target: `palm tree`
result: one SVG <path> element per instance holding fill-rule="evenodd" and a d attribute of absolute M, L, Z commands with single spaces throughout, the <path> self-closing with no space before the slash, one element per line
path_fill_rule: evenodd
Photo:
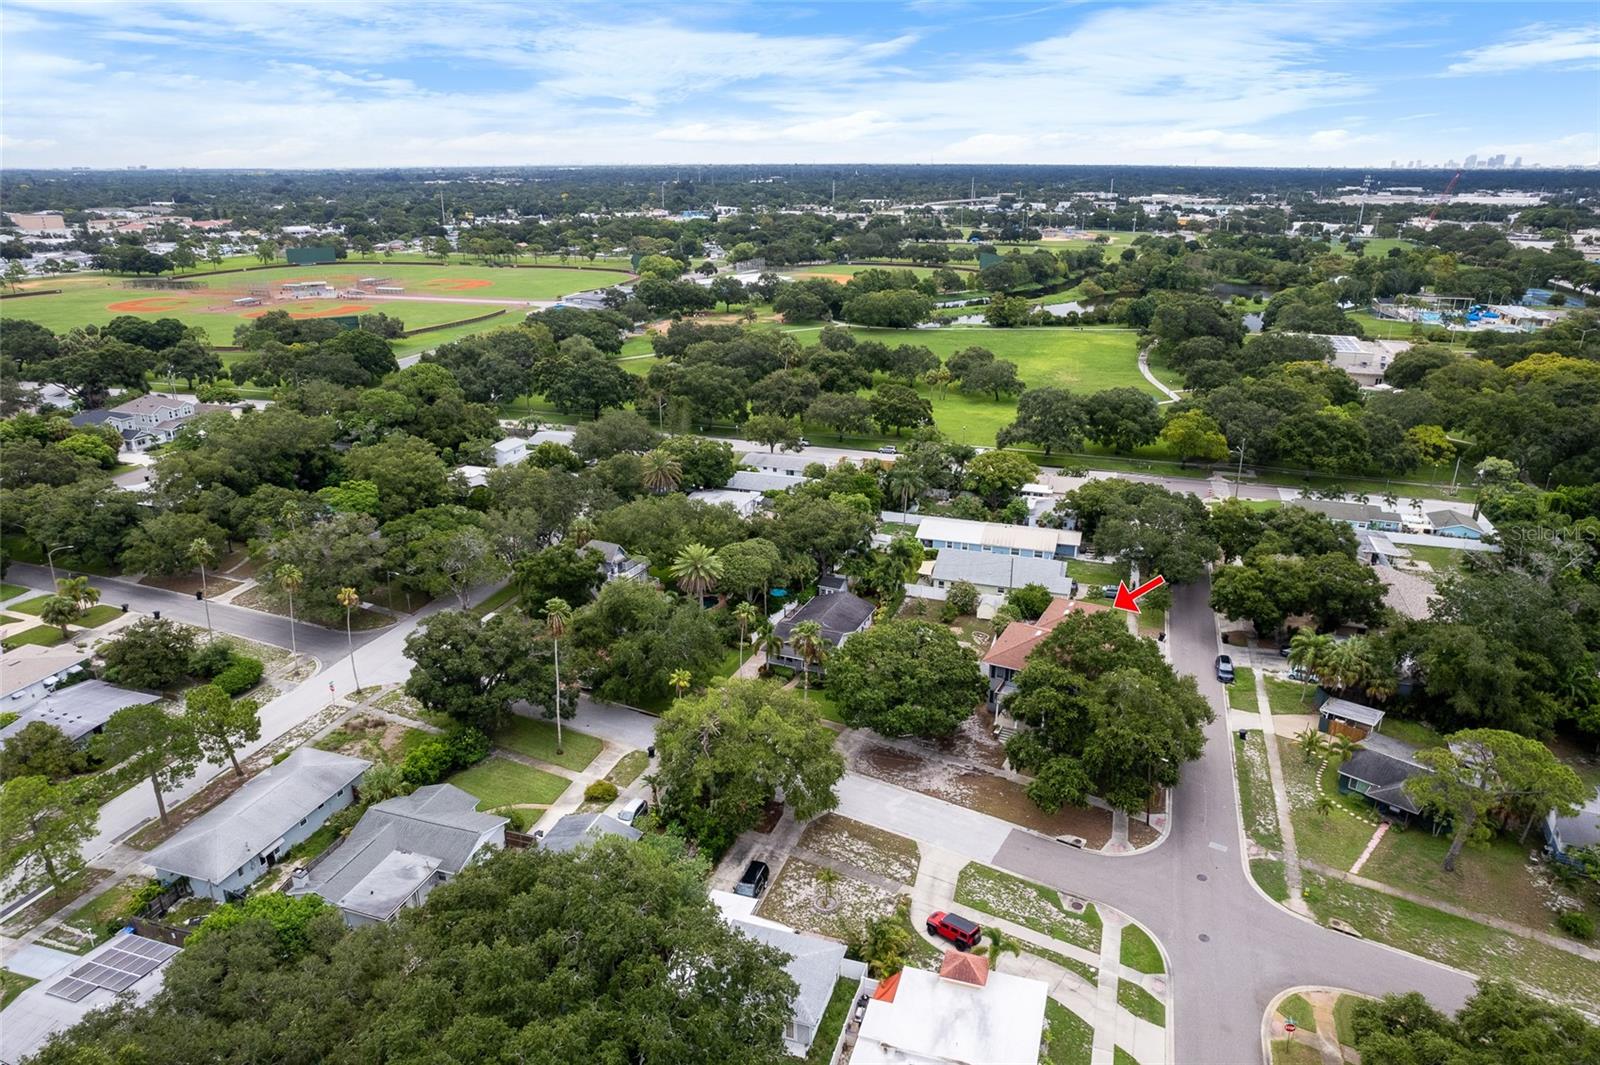
<path fill-rule="evenodd" d="M 63 640 L 68 636 L 68 625 L 78 619 L 83 611 L 71 597 L 59 593 L 46 598 L 42 604 L 39 616 L 44 623 L 59 626 Z"/>
<path fill-rule="evenodd" d="M 75 576 L 56 581 L 57 595 L 69 598 L 81 613 L 99 602 L 101 595 L 99 590 L 91 586 L 89 578 L 85 576 Z"/>
<path fill-rule="evenodd" d="M 954 380 L 954 376 L 948 367 L 942 365 L 934 369 L 928 371 L 924 376 L 925 381 L 931 386 L 937 388 L 942 399 L 946 396 L 949 384 Z"/>
<path fill-rule="evenodd" d="M 274 573 L 275 582 L 287 593 L 291 636 L 291 653 L 297 653 L 295 630 L 294 594 L 303 587 L 304 579 L 302 571 L 293 565 L 282 565 Z"/>
<path fill-rule="evenodd" d="M 355 681 L 355 691 L 358 698 L 361 688 L 354 655 L 353 638 L 351 624 L 351 612 L 360 602 L 360 596 L 353 587 L 341 587 L 336 596 L 336 601 L 346 609 L 347 631 L 347 640 L 352 668 L 352 674 Z"/>
<path fill-rule="evenodd" d="M 739 645 L 739 667 L 742 668 L 743 658 L 743 653 L 748 641 L 748 633 L 761 619 L 761 613 L 751 602 L 742 602 L 733 611 L 733 616 L 739 627 L 740 636 Z"/>
<path fill-rule="evenodd" d="M 815 881 L 822 887 L 822 900 L 825 905 L 831 907 L 834 900 L 834 889 L 840 878 L 839 874 L 833 869 L 826 867 L 820 867 L 814 877 Z"/>
<path fill-rule="evenodd" d="M 885 485 L 892 498 L 898 498 L 901 503 L 901 510 L 906 511 L 909 506 L 909 499 L 920 494 L 926 486 L 926 480 L 920 472 L 902 463 L 897 463 L 885 474 Z"/>
<path fill-rule="evenodd" d="M 992 926 L 985 928 L 985 938 L 989 941 L 986 945 L 975 949 L 973 953 L 987 956 L 990 968 L 998 972 L 1000 955 L 1009 953 L 1020 957 L 1021 944 L 1001 930 Z"/>
<path fill-rule="evenodd" d="M 1333 645 L 1332 637 L 1302 628 L 1291 637 L 1288 661 L 1292 667 L 1320 681 L 1320 674 L 1325 666 L 1329 650 Z M 1302 702 L 1307 692 L 1304 688 L 1301 693 Z"/>
<path fill-rule="evenodd" d="M 773 659 L 782 653 L 785 641 L 770 622 L 764 622 L 759 632 L 758 645 L 764 656 L 762 672 L 770 675 Z"/>
<path fill-rule="evenodd" d="M 1296 736 L 1296 744 L 1301 749 L 1304 761 L 1309 764 L 1318 753 L 1322 751 L 1324 744 L 1322 735 L 1314 729 L 1308 728 Z"/>
<path fill-rule="evenodd" d="M 691 673 L 687 670 L 679 668 L 672 671 L 669 675 L 669 684 L 677 693 L 677 698 L 682 698 L 692 683 Z"/>
<path fill-rule="evenodd" d="M 722 561 L 717 556 L 714 549 L 700 543 L 691 543 L 681 549 L 669 572 L 685 594 L 700 600 L 715 586 L 723 571 Z"/>
<path fill-rule="evenodd" d="M 1326 666 L 1327 678 L 1341 692 L 1364 685 L 1377 671 L 1368 643 L 1364 638 L 1354 637 L 1334 644 L 1328 652 Z"/>
<path fill-rule="evenodd" d="M 1336 804 L 1332 797 L 1324 793 L 1319 793 L 1314 801 L 1313 805 L 1316 813 L 1325 819 L 1332 813 L 1335 808 Z"/>
<path fill-rule="evenodd" d="M 202 585 L 201 596 L 205 611 L 208 629 L 208 638 L 214 639 L 214 632 L 209 611 L 209 599 L 206 575 L 206 564 L 215 562 L 215 550 L 209 541 L 197 537 L 190 542 L 188 549 L 189 558 L 200 568 Z"/>
<path fill-rule="evenodd" d="M 1337 764 L 1341 764 L 1350 757 L 1356 747 L 1355 743 L 1349 736 L 1341 734 L 1329 735 L 1326 745 Z"/>
<path fill-rule="evenodd" d="M 819 622 L 805 621 L 796 624 L 791 631 L 790 640 L 805 666 L 802 670 L 803 699 L 808 699 L 810 670 L 811 665 L 820 668 L 826 656 L 827 643 Z"/>
<path fill-rule="evenodd" d="M 670 454 L 657 449 L 647 453 L 642 458 L 642 480 L 644 485 L 656 494 L 663 494 L 675 490 L 681 482 L 682 472 L 681 464 Z"/>
<path fill-rule="evenodd" d="M 593 520 L 586 516 L 582 516 L 573 520 L 569 528 L 569 537 L 575 548 L 581 549 L 593 538 L 595 529 Z"/>
<path fill-rule="evenodd" d="M 561 722 L 561 685 L 559 651 L 559 639 L 565 635 L 572 612 L 570 605 L 562 598 L 552 597 L 544 604 L 546 632 L 551 636 L 553 645 L 555 679 L 553 707 L 556 727 L 556 753 L 564 753 L 564 745 Z"/>

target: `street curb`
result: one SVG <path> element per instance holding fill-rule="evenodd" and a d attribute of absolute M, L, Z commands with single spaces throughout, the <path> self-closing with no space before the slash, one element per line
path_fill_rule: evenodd
<path fill-rule="evenodd" d="M 1321 985 L 1299 985 L 1280 991 L 1268 1004 L 1263 1013 L 1261 1023 L 1261 1038 L 1262 1060 L 1265 1065 L 1271 1065 L 1271 1036 L 1270 1032 L 1271 1018 L 1280 1002 L 1291 995 L 1303 992 L 1326 992 L 1342 995 L 1349 994 L 1360 998 L 1376 1001 L 1375 997 L 1345 988 L 1338 988 Z"/>

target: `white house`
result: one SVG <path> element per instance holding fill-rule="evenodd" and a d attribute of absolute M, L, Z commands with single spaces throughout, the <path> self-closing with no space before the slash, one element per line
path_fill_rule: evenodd
<path fill-rule="evenodd" d="M 495 442 L 491 447 L 493 462 L 496 467 L 504 467 L 518 464 L 526 460 L 528 456 L 528 442 L 525 438 L 509 437 Z"/>
<path fill-rule="evenodd" d="M 938 973 L 907 967 L 879 984 L 868 1002 L 851 1059 L 852 1065 L 898 1065 L 958 1062 L 967 1065 L 1013 1065 L 1038 1061 L 1049 985 L 1042 981 L 990 970 L 984 957 L 947 950 Z"/>
<path fill-rule="evenodd" d="M 347 837 L 307 868 L 294 870 L 289 890 L 290 895 L 316 894 L 340 909 L 348 926 L 392 921 L 404 909 L 420 906 L 435 887 L 457 874 L 483 849 L 504 847 L 506 818 L 476 811 L 477 799 L 451 784 L 423 786 L 412 793 L 371 806 Z"/>
<path fill-rule="evenodd" d="M 172 440 L 187 421 L 197 414 L 196 405 L 188 399 L 147 394 L 114 407 L 83 411 L 69 418 L 75 426 L 110 425 L 121 433 L 125 450 L 140 451 Z"/>
<path fill-rule="evenodd" d="M 597 551 L 602 557 L 602 565 L 605 582 L 620 579 L 642 579 L 648 575 L 648 560 L 635 558 L 618 544 L 609 541 L 589 540 L 581 546 L 580 551 Z"/>
<path fill-rule="evenodd" d="M 808 457 L 801 453 L 752 451 L 742 456 L 741 465 L 751 467 L 758 472 L 783 476 L 791 478 L 802 478 L 806 468 L 814 464 L 827 465 L 818 459 Z"/>
<path fill-rule="evenodd" d="M 193 895 L 225 902 L 239 897 L 261 874 L 281 860 L 293 846 L 310 836 L 334 813 L 353 802 L 356 785 L 371 763 L 365 760 L 303 746 L 280 763 L 260 772 L 217 806 L 189 824 L 148 856 L 162 884 L 187 879 Z"/>
<path fill-rule="evenodd" d="M 919 524 L 916 537 L 925 547 L 941 551 L 951 550 L 1040 559 L 1068 559 L 1076 556 L 1082 541 L 1082 533 L 1075 530 L 1016 525 L 942 517 L 925 517 Z"/>
<path fill-rule="evenodd" d="M 727 488 L 722 489 L 702 489 L 689 493 L 688 498 L 712 505 L 723 505 L 732 507 L 741 517 L 749 518 L 764 504 L 764 497 L 760 491 L 743 491 Z"/>

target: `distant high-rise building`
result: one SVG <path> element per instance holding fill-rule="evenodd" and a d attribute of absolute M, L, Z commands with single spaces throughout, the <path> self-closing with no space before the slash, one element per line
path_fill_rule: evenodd
<path fill-rule="evenodd" d="M 1397 160 L 1391 159 L 1390 165 L 1390 169 L 1394 169 L 1398 168 Z"/>
<path fill-rule="evenodd" d="M 1465 158 L 1464 167 L 1467 169 L 1471 169 L 1477 166 L 1478 158 L 1475 154 L 1470 154 Z"/>
<path fill-rule="evenodd" d="M 1520 168 L 1523 164 L 1523 159 L 1519 154 L 1512 163 L 1512 168 Z"/>
<path fill-rule="evenodd" d="M 1495 168 L 1500 168 L 1504 166 L 1506 157 L 1503 153 L 1492 156 L 1488 161 L 1488 166 Z"/>

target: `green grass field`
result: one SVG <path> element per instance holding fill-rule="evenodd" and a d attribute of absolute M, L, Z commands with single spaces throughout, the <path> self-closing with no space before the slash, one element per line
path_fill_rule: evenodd
<path fill-rule="evenodd" d="M 815 276 L 819 275 L 834 278 L 847 278 L 868 270 L 909 270 L 919 277 L 930 277 L 936 268 L 921 266 L 913 266 L 908 262 L 904 264 L 894 264 L 889 266 L 857 264 L 828 264 L 800 267 L 781 271 L 782 274 L 798 277 Z M 971 264 L 950 264 L 959 271 L 971 268 Z"/>
<path fill-rule="evenodd" d="M 491 757 L 453 775 L 447 781 L 479 799 L 479 809 L 487 810 L 514 804 L 547 804 L 555 802 L 571 782 L 566 778 L 499 757 Z"/>
<path fill-rule="evenodd" d="M 518 269 L 397 262 L 376 265 L 336 263 L 328 266 L 279 268 L 192 278 L 206 287 L 189 292 L 125 288 L 125 279 L 96 274 L 52 279 L 32 287 L 61 288 L 62 293 L 0 303 L 0 317 L 30 319 L 59 333 L 81 325 L 102 324 L 123 313 L 151 319 L 169 317 L 205 329 L 213 344 L 231 344 L 234 328 L 263 307 L 234 307 L 230 301 L 255 289 L 301 280 L 325 280 L 336 287 L 351 285 L 362 277 L 385 277 L 405 289 L 405 296 L 436 296 L 437 303 L 405 299 L 328 299 L 284 301 L 273 306 L 299 316 L 382 311 L 399 318 L 410 328 L 440 324 L 492 312 L 497 307 L 481 303 L 449 302 L 454 299 L 545 300 L 626 280 L 629 275 L 610 268 L 547 267 Z M 444 331 L 396 343 L 401 354 L 450 339 Z M 527 309 L 511 306 L 504 320 L 482 323 L 462 332 L 510 324 Z"/>
<path fill-rule="evenodd" d="M 63 641 L 61 630 L 55 626 L 39 625 L 16 634 L 2 641 L 4 649 L 9 650 L 25 645 L 53 646 Z"/>
<path fill-rule="evenodd" d="M 513 716 L 495 737 L 495 744 L 528 757 L 576 771 L 584 770 L 602 750 L 603 742 L 594 736 L 574 730 L 564 724 L 562 732 L 562 753 L 556 752 L 556 730 L 553 722 Z"/>

